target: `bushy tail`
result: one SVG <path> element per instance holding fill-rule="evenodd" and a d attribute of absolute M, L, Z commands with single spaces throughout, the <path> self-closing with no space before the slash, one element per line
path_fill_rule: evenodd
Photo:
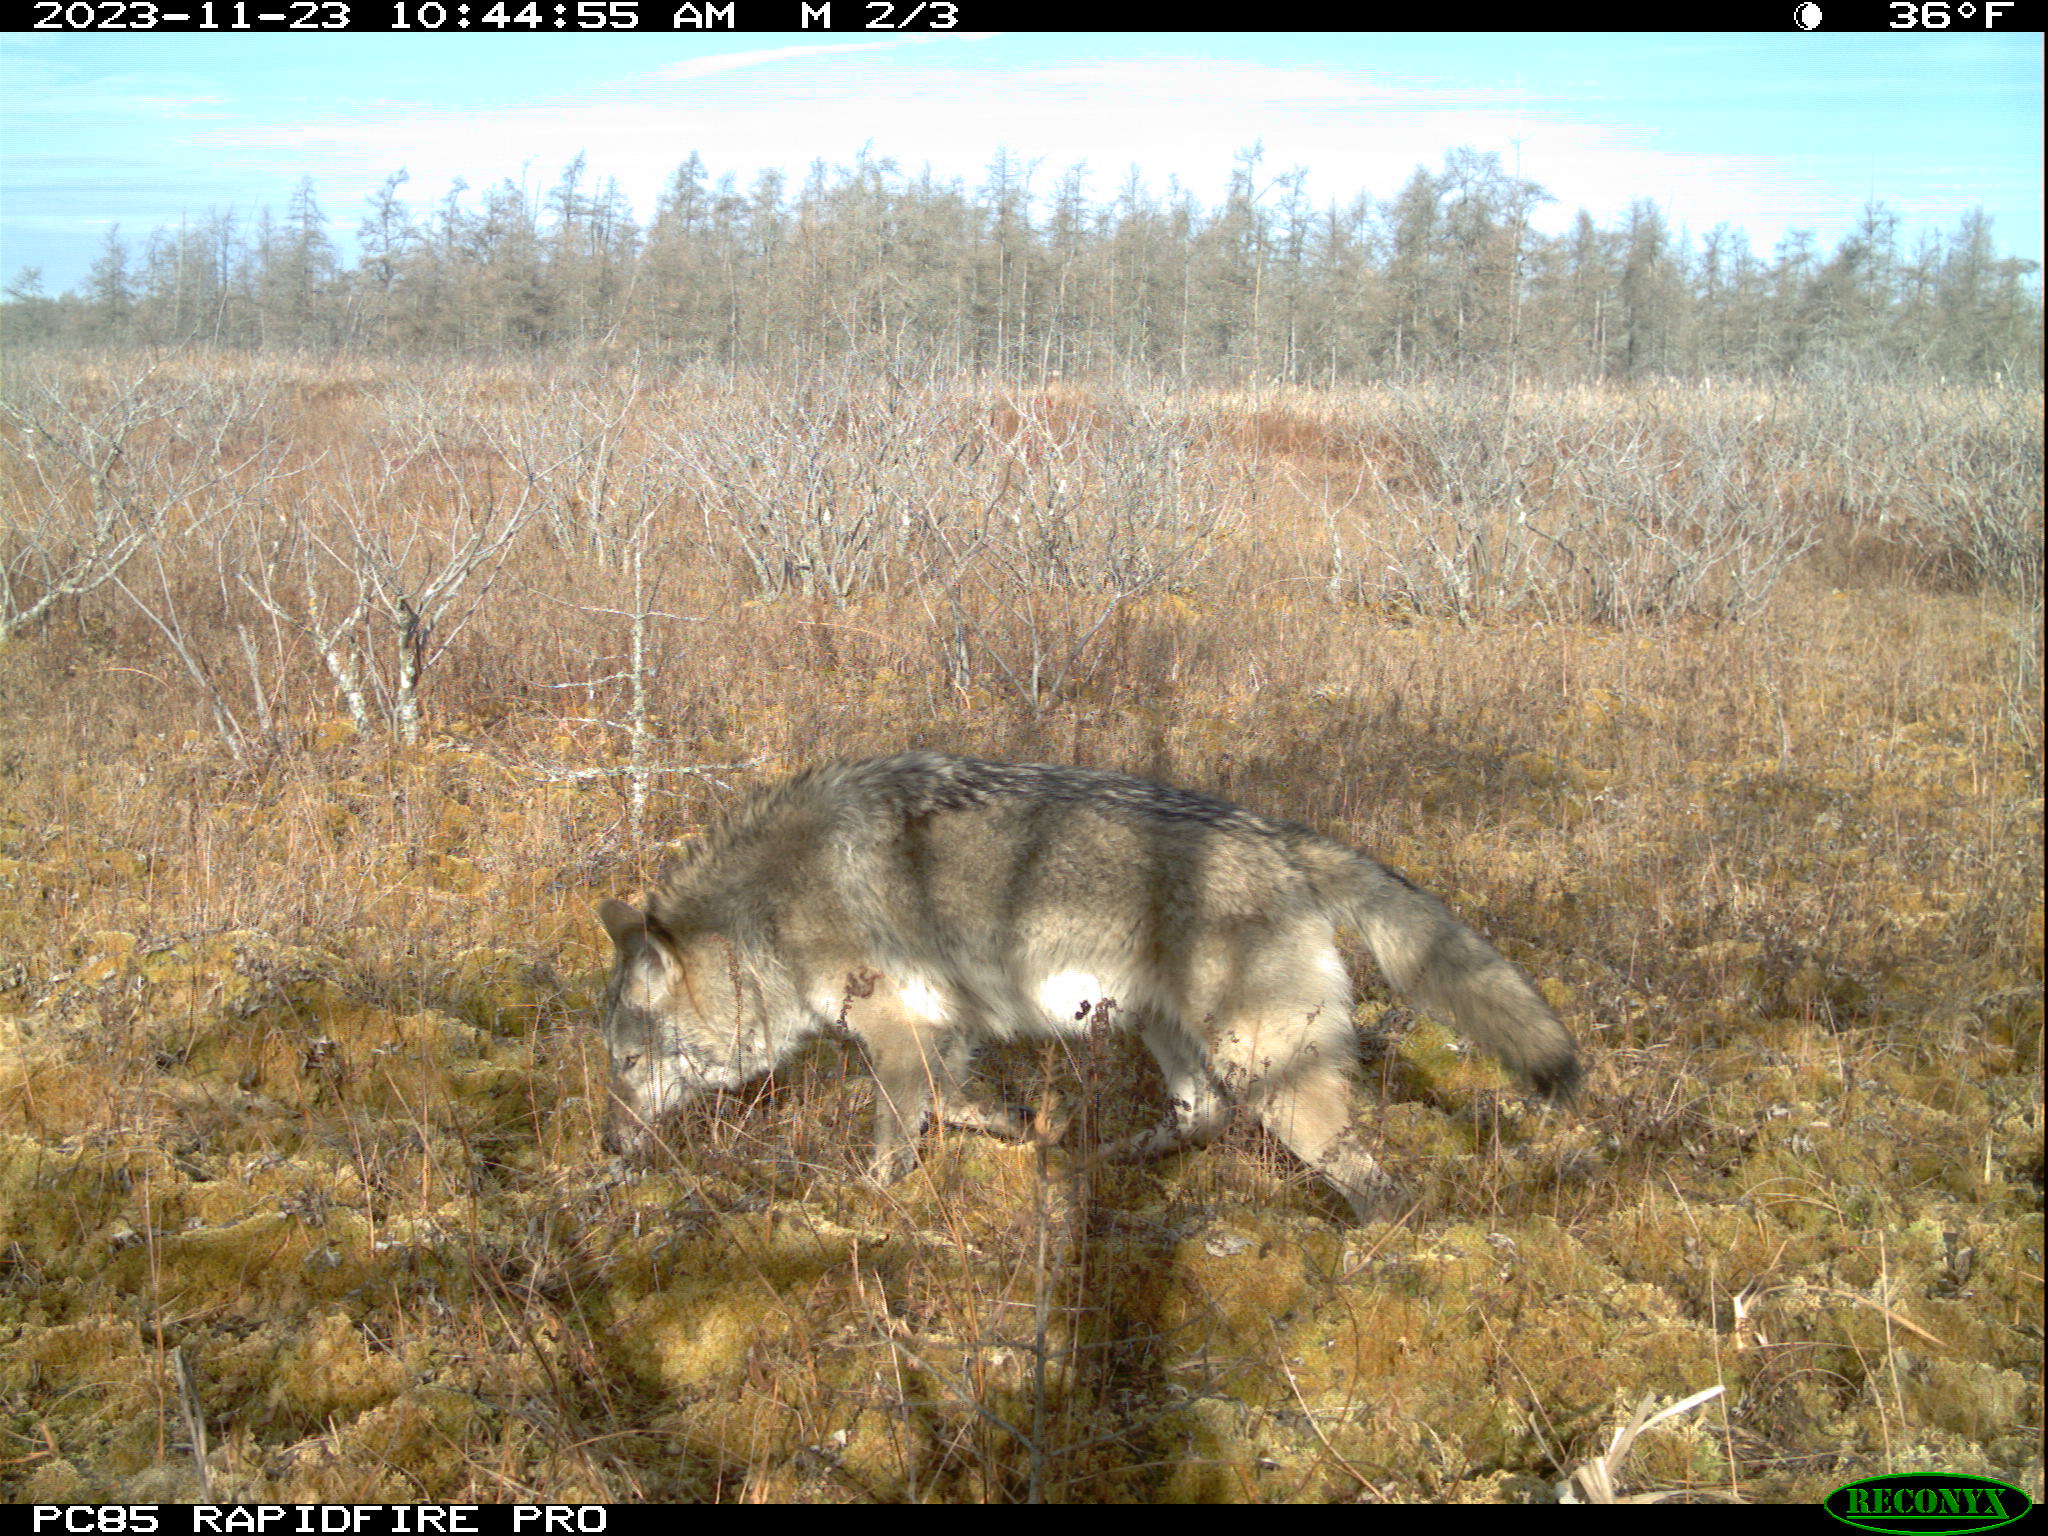
<path fill-rule="evenodd" d="M 1572 1038 L 1528 980 L 1485 940 L 1457 920 L 1438 900 L 1366 856 L 1330 843 L 1310 854 L 1312 879 L 1336 918 L 1356 926 L 1389 982 L 1494 1054 L 1526 1085 L 1555 1101 L 1571 1098 L 1583 1072 Z"/>

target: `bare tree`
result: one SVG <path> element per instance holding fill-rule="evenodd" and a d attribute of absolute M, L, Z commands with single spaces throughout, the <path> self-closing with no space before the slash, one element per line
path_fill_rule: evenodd
<path fill-rule="evenodd" d="M 303 636 L 311 645 L 357 731 L 366 735 L 376 729 L 364 629 L 371 605 L 371 589 L 363 574 L 315 525 L 303 503 L 264 511 L 246 537 L 246 556 L 234 573 L 235 580 L 273 619 Z M 336 572 L 344 578 L 338 593 L 329 582 Z"/>
<path fill-rule="evenodd" d="M 270 450 L 259 434 L 251 447 L 248 429 L 262 410 L 262 399 L 192 375 L 171 379 L 152 361 L 97 376 L 32 368 L 14 373 L 1 408 L 0 460 L 11 483 L 8 521 L 0 530 L 0 642 L 9 639 L 66 599 L 83 596 L 113 581 L 141 548 L 206 516 L 205 498 L 234 483 Z"/>
<path fill-rule="evenodd" d="M 541 592 L 533 594 L 589 614 L 628 621 L 628 646 L 625 671 L 547 685 L 554 689 L 588 690 L 594 699 L 605 687 L 624 680 L 629 686 L 627 720 L 593 717 L 563 719 L 563 724 L 594 724 L 626 732 L 628 762 L 622 766 L 533 766 L 548 778 L 578 780 L 625 777 L 628 784 L 628 833 L 632 846 L 642 846 L 651 784 L 658 777 L 682 774 L 704 776 L 749 767 L 754 764 L 690 765 L 656 764 L 656 747 L 668 745 L 657 736 L 653 715 L 653 684 L 663 669 L 653 627 L 657 622 L 700 623 L 700 618 L 655 609 L 668 549 L 657 524 L 662 505 L 647 505 L 623 536 L 624 562 L 631 579 L 631 607 L 622 609 L 574 602 Z"/>
<path fill-rule="evenodd" d="M 400 743 L 415 743 L 422 727 L 421 687 L 431 663 L 476 616 L 494 583 L 505 555 L 536 509 L 536 478 L 498 463 L 473 464 L 475 426 L 451 419 L 444 403 L 414 392 L 393 403 L 387 432 L 368 456 L 329 465 L 322 505 L 284 508 L 268 541 L 259 545 L 237 581 L 274 617 L 308 638 L 357 728 L 366 731 L 380 715 Z M 379 631 L 387 659 L 378 663 Z"/>

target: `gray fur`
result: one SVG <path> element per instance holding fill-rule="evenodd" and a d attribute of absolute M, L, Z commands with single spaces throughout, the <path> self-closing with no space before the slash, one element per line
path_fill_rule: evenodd
<path fill-rule="evenodd" d="M 967 1104 L 959 1082 L 978 1041 L 1079 1031 L 1106 1000 L 1112 1021 L 1138 1029 L 1166 1074 L 1175 1120 L 1115 1150 L 1152 1156 L 1210 1138 L 1241 1103 L 1367 1217 L 1398 1194 L 1348 1123 L 1355 1053 L 1351 989 L 1334 941 L 1339 925 L 1355 928 L 1391 982 L 1497 1055 L 1525 1084 L 1554 1098 L 1570 1095 L 1582 1073 L 1572 1040 L 1525 977 L 1432 897 L 1370 859 L 1298 825 L 1136 777 L 1084 768 L 1010 764 L 918 751 L 815 768 L 758 792 L 661 872 L 643 911 L 609 900 L 599 910 L 616 950 L 603 1027 L 613 1067 L 612 1146 L 643 1144 L 658 1118 L 694 1094 L 759 1077 L 840 1019 L 863 1043 L 880 1087 L 871 1174 L 888 1181 L 908 1169 L 926 1115 L 1010 1136 L 1024 1132 L 1018 1116 Z"/>

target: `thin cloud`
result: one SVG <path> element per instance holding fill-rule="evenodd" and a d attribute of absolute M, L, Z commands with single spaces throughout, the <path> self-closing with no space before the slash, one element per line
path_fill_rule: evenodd
<path fill-rule="evenodd" d="M 648 79 L 671 82 L 819 56 L 895 48 L 902 45 L 889 39 L 831 44 L 797 45 L 781 48 L 717 55 L 707 58 L 678 61 L 650 72 Z"/>
<path fill-rule="evenodd" d="M 59 79 L 28 84 L 9 79 L 6 110 L 9 117 L 45 116 L 56 117 L 139 117 L 151 119 L 210 120 L 227 116 L 231 104 L 228 96 L 201 90 L 180 90 L 160 76 L 102 76 L 85 89 Z"/>

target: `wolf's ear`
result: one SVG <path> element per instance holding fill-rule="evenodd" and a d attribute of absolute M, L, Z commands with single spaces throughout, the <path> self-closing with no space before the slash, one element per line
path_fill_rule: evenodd
<path fill-rule="evenodd" d="M 629 904 L 613 899 L 605 899 L 597 907 L 597 915 L 617 948 L 622 951 L 628 950 L 632 944 L 645 938 L 647 933 L 647 920 L 644 914 Z"/>
<path fill-rule="evenodd" d="M 680 964 L 680 950 L 676 938 L 651 915 L 623 902 L 607 899 L 599 904 L 597 911 L 620 956 L 629 962 L 647 953 L 671 971 Z"/>

